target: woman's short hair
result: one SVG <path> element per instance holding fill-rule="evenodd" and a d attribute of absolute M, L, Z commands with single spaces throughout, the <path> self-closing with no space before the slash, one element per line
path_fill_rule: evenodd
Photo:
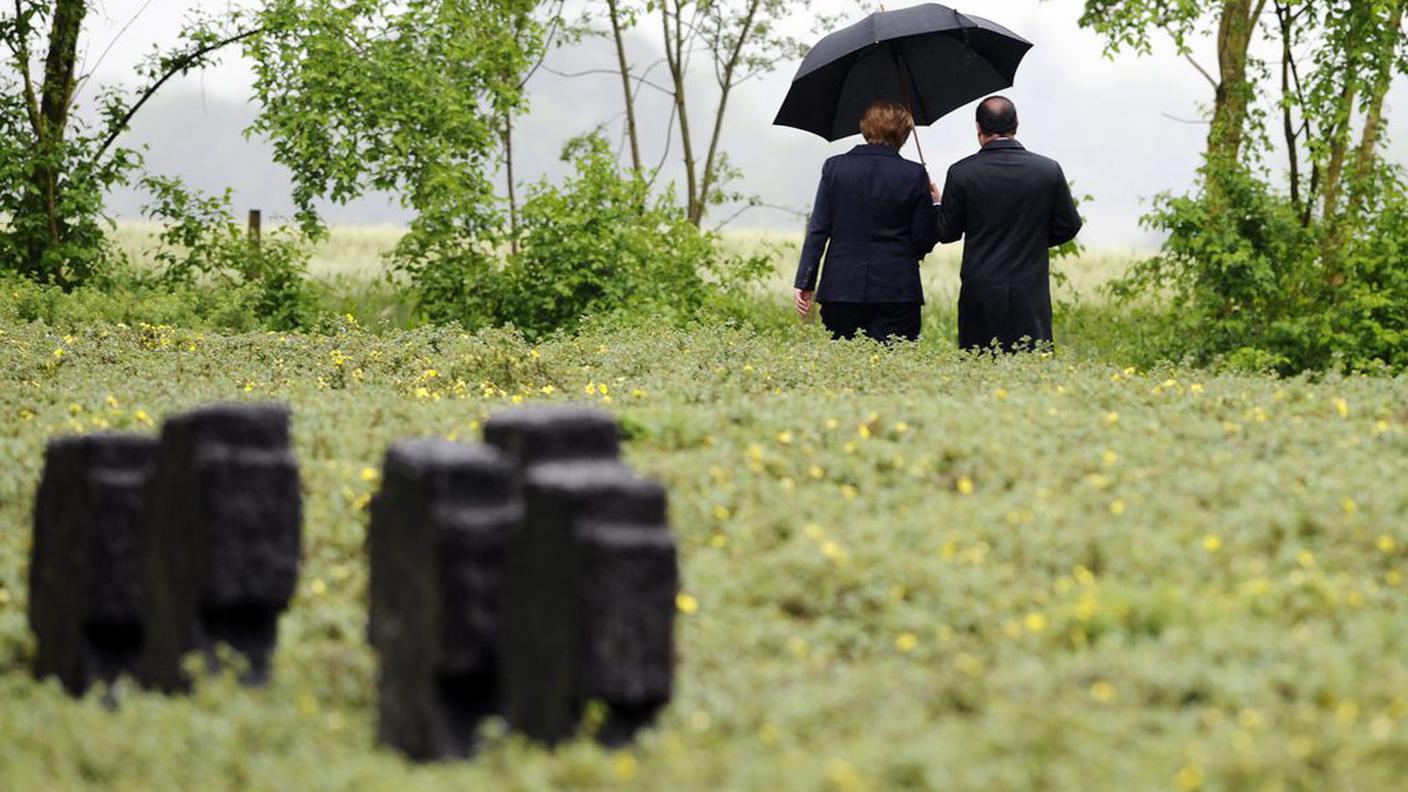
<path fill-rule="evenodd" d="M 860 121 L 860 130 L 867 143 L 886 146 L 898 150 L 903 146 L 914 126 L 913 118 L 909 110 L 899 103 L 889 100 L 877 100 L 866 109 Z"/>

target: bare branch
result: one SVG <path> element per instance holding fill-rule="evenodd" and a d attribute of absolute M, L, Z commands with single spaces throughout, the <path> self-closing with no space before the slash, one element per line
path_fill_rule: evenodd
<path fill-rule="evenodd" d="M 1195 60 L 1189 52 L 1183 52 L 1184 57 L 1207 81 L 1216 91 L 1219 84 L 1217 80 L 1202 66 Z"/>
<path fill-rule="evenodd" d="M 610 69 L 590 69 L 574 72 L 563 72 L 543 65 L 543 70 L 556 76 L 567 78 L 573 78 L 600 74 L 605 75 L 619 76 L 619 71 Z M 655 89 L 667 95 L 673 95 L 673 90 L 635 75 L 629 75 L 631 79 Z"/>
<path fill-rule="evenodd" d="M 115 35 L 110 41 L 91 68 L 78 81 L 72 96 L 75 100 L 88 80 L 99 68 L 116 43 L 126 34 L 129 29 L 149 8 L 154 0 L 147 0 L 143 4 Z"/>
<path fill-rule="evenodd" d="M 99 159 L 128 125 L 135 114 L 169 79 L 188 70 L 201 58 L 209 53 L 251 37 L 263 31 L 261 27 L 240 32 L 221 40 L 197 48 L 177 58 L 163 75 L 143 91 L 136 102 L 132 105 L 118 122 L 110 126 L 108 134 L 92 156 L 94 161 Z"/>

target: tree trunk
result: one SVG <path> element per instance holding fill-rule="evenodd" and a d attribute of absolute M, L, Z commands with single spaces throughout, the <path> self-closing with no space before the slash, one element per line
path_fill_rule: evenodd
<path fill-rule="evenodd" d="M 1292 46 L 1294 37 L 1293 26 L 1293 19 L 1290 7 L 1277 2 L 1275 7 L 1282 39 L 1282 55 L 1281 76 L 1283 133 L 1287 150 L 1290 196 L 1293 207 L 1300 213 L 1301 200 L 1298 144 L 1298 135 L 1293 122 L 1290 98 L 1292 94 L 1291 73 L 1294 57 Z"/>
<path fill-rule="evenodd" d="M 67 288 L 70 284 L 60 264 L 46 261 L 47 254 L 59 248 L 66 236 L 66 225 L 60 215 L 62 192 L 60 163 L 71 100 L 75 84 L 76 53 L 83 20 L 87 9 L 86 0 L 58 0 L 54 7 L 40 101 L 37 135 L 38 156 L 30 173 L 30 194 L 24 214 L 42 218 L 48 230 L 47 238 L 31 234 L 26 257 L 26 267 L 29 275 Z"/>
<path fill-rule="evenodd" d="M 1392 81 L 1397 37 L 1390 37 L 1385 51 L 1379 53 L 1369 107 L 1356 153 L 1350 188 L 1349 204 L 1345 213 L 1352 217 L 1361 209 L 1365 193 L 1369 187 L 1369 181 L 1382 128 L 1384 102 Z M 1388 30 L 1398 31 L 1402 24 L 1405 2 L 1400 1 L 1390 17 Z"/>
<path fill-rule="evenodd" d="M 1223 0 L 1217 35 L 1219 79 L 1215 94 L 1214 112 L 1207 144 L 1208 165 L 1214 173 L 1223 168 L 1236 167 L 1239 162 L 1240 152 L 1245 133 L 1245 124 L 1251 87 L 1246 75 L 1248 47 L 1258 17 L 1264 5 L 1264 0 L 1258 0 L 1253 8 L 1253 0 Z"/>
<path fill-rule="evenodd" d="M 1354 103 L 1358 97 L 1356 85 L 1347 78 L 1347 83 L 1342 91 L 1338 101 L 1339 107 L 1336 120 L 1330 136 L 1330 151 L 1324 174 L 1322 186 L 1322 220 L 1327 223 L 1332 222 L 1337 212 L 1340 184 L 1349 144 L 1350 124 Z M 1353 68 L 1351 64 L 1346 64 L 1347 71 Z"/>
<path fill-rule="evenodd" d="M 710 142 L 706 157 L 700 194 L 701 203 L 706 203 L 716 180 L 718 146 L 726 111 L 727 104 L 744 44 L 752 33 L 753 22 L 762 0 L 751 0 L 734 47 L 729 53 L 719 79 L 721 93 L 714 119 Z M 699 220 L 695 221 L 697 226 L 702 220 L 702 206 Z"/>
<path fill-rule="evenodd" d="M 504 118 L 504 126 L 503 139 L 510 227 L 510 250 L 513 255 L 517 255 L 519 251 L 518 226 L 518 209 L 516 201 L 516 193 L 514 169 L 513 126 L 511 113 L 505 113 Z"/>
<path fill-rule="evenodd" d="M 619 0 L 607 0 L 610 20 L 622 84 L 627 127 L 633 172 L 638 177 L 642 176 L 643 170 L 639 144 L 633 92 L 630 85 L 629 68 L 624 45 L 620 23 Z"/>
<path fill-rule="evenodd" d="M 662 0 L 661 5 L 661 16 L 667 64 L 672 78 L 673 94 L 685 165 L 687 200 L 687 217 L 696 227 L 702 222 L 703 206 L 699 192 L 697 175 L 687 111 L 684 72 L 683 24 L 681 19 L 682 3 L 677 0 Z M 675 27 L 671 31 L 671 22 Z M 673 5 L 673 13 L 669 10 Z"/>

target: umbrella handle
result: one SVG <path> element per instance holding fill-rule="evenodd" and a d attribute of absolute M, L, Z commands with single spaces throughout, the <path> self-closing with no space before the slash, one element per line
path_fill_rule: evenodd
<path fill-rule="evenodd" d="M 900 89 L 907 108 L 910 112 L 912 121 L 914 117 L 914 103 L 900 63 L 899 56 L 892 44 L 889 48 L 891 55 Z M 919 139 L 917 122 L 912 129 L 912 135 L 918 151 L 921 164 L 927 166 Z"/>

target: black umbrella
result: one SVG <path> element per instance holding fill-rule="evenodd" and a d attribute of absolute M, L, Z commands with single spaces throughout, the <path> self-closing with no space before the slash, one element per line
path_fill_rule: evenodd
<path fill-rule="evenodd" d="M 804 58 L 773 124 L 803 129 L 832 141 L 858 133 L 860 116 L 877 99 L 891 99 L 909 107 L 917 125 L 928 125 L 960 106 L 1011 85 L 1018 65 L 1032 44 L 995 22 L 932 3 L 891 11 L 881 11 L 821 39 Z"/>

